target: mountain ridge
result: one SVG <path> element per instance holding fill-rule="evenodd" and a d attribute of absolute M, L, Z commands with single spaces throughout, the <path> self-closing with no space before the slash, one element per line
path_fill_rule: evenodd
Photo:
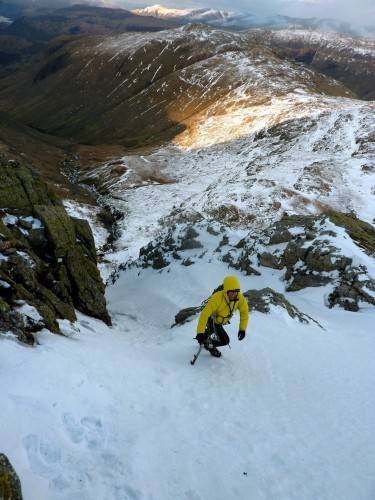
<path fill-rule="evenodd" d="M 357 38 L 366 38 L 370 40 L 375 40 L 375 26 L 366 25 L 362 26 L 348 22 L 330 18 L 313 18 L 291 17 L 276 14 L 272 15 L 256 15 L 243 11 L 217 10 L 213 8 L 197 8 L 175 9 L 169 8 L 162 5 L 159 4 L 133 10 L 137 15 L 154 16 L 160 19 L 174 19 L 179 22 L 185 24 L 195 22 L 199 22 L 206 23 L 215 28 L 220 28 L 238 30 L 253 28 L 284 29 L 304 29 L 312 31 L 334 32 Z"/>
<path fill-rule="evenodd" d="M 30 68 L 14 80 L 10 77 L 0 81 L 0 105 L 4 112 L 12 112 L 14 118 L 43 132 L 72 138 L 79 143 L 117 142 L 127 145 L 142 145 L 142 141 L 181 124 L 185 120 L 229 92 L 244 83 L 251 93 L 264 100 L 267 95 L 272 95 L 275 82 L 272 75 L 280 71 L 285 86 L 293 87 L 304 79 L 311 82 L 311 91 L 351 96 L 347 90 L 329 79 L 319 76 L 278 56 L 268 47 L 259 43 L 246 33 L 236 34 L 200 26 L 192 26 L 153 34 L 125 34 L 114 37 L 69 39 L 52 49 L 46 60 Z M 54 99 L 54 91 L 63 92 L 65 104 L 63 108 Z M 243 70 L 252 79 L 245 84 Z M 124 112 L 129 122 L 121 122 L 120 117 Z M 257 88 L 257 77 L 263 86 L 263 92 Z M 154 118 L 150 124 L 147 114 L 153 112 Z M 262 68 L 258 76 L 254 69 L 254 65 Z M 280 87 L 276 92 L 285 93 L 288 89 Z M 94 117 L 100 114 L 103 119 L 98 123 Z M 142 58 L 139 66 L 136 58 Z M 233 76 L 229 70 L 229 66 L 234 72 Z"/>

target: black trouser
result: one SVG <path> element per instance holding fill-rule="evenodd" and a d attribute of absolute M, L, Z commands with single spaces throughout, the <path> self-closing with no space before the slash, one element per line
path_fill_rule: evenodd
<path fill-rule="evenodd" d="M 215 347 L 218 347 L 227 345 L 230 343 L 230 339 L 228 335 L 224 329 L 222 325 L 215 323 L 213 319 L 211 318 L 210 318 L 207 325 L 206 330 L 206 336 L 208 337 L 215 333 L 218 338 L 219 336 L 219 339 L 212 339 L 212 342 Z"/>

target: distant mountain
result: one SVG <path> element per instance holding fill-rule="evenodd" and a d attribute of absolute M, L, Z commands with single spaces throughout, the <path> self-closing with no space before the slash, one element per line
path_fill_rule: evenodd
<path fill-rule="evenodd" d="M 137 15 L 156 18 L 160 20 L 169 21 L 180 24 L 185 24 L 197 22 L 208 24 L 213 27 L 234 30 L 241 30 L 251 28 L 286 29 L 304 29 L 313 31 L 334 32 L 357 38 L 375 40 L 375 23 L 371 20 L 372 24 L 361 25 L 330 18 L 294 18 L 277 14 L 269 15 L 255 15 L 250 12 L 238 11 L 228 11 L 211 8 L 193 8 L 179 9 L 169 8 L 160 4 L 142 8 L 135 9 L 131 12 Z M 80 7 L 93 7 L 112 8 L 116 10 L 123 10 L 122 6 L 118 0 L 32 0 L 19 0 L 15 2 L 7 0 L 0 0 L 0 16 L 10 17 L 13 21 L 22 15 L 27 16 L 44 9 L 46 14 L 50 15 L 55 10 L 80 5 Z"/>
<path fill-rule="evenodd" d="M 293 18 L 285 16 L 275 15 L 264 16 L 256 15 L 246 12 L 239 12 L 227 11 L 204 8 L 178 9 L 172 9 L 159 5 L 155 5 L 141 9 L 136 9 L 132 11 L 138 15 L 152 16 L 162 19 L 174 20 L 179 23 L 185 24 L 195 22 L 201 22 L 217 28 L 222 28 L 234 30 L 241 30 L 251 28 L 288 29 L 301 29 L 313 31 L 332 32 L 339 33 L 353 37 L 375 40 L 375 25 L 371 26 L 360 26 L 335 19 L 305 18 Z"/>
<path fill-rule="evenodd" d="M 296 61 L 310 66 L 319 72 L 338 80 L 356 93 L 359 98 L 367 100 L 375 100 L 375 90 L 373 69 L 375 64 L 375 42 L 349 38 L 335 33 L 326 33 L 303 30 L 266 30 L 258 29 L 249 31 L 248 35 L 254 40 L 275 50 L 287 57 L 291 57 Z"/>
<path fill-rule="evenodd" d="M 45 41 L 61 35 L 75 35 L 117 33 L 121 33 L 125 31 L 152 31 L 176 27 L 176 23 L 166 20 L 159 20 L 154 17 L 139 16 L 127 10 L 84 5 L 75 5 L 58 9 L 52 8 L 32 8 L 24 9 L 21 13 L 3 32 L 8 35 L 22 36 L 34 42 L 39 41 Z"/>
<path fill-rule="evenodd" d="M 174 19 L 184 23 L 199 22 L 205 22 L 207 23 L 228 20 L 228 22 L 233 22 L 236 18 L 241 19 L 247 16 L 255 17 L 249 14 L 243 13 L 228 12 L 206 8 L 175 9 L 172 9 L 159 5 L 155 5 L 141 9 L 135 9 L 132 11 L 138 15 L 147 16 L 153 16 L 162 19 Z"/>
<path fill-rule="evenodd" d="M 14 15 L 13 22 L 0 24 L 0 73 L 6 74 L 15 69 L 26 64 L 41 51 L 48 41 L 59 36 L 74 36 L 109 34 L 114 34 L 132 31 L 156 31 L 173 28 L 179 26 L 172 20 L 166 20 L 149 17 L 139 16 L 127 10 L 121 9 L 114 9 L 84 5 L 75 5 L 58 9 L 52 8 L 24 7 L 20 6 L 16 9 L 10 10 L 3 5 L 3 12 L 10 16 Z M 0 15 L 2 11 L 0 7 Z"/>
<path fill-rule="evenodd" d="M 57 9 L 69 7 L 76 5 L 101 7 L 112 8 L 119 8 L 118 2 L 109 0 L 13 0 L 0 0 L 0 15 L 8 16 L 14 19 L 19 17 L 20 13 L 25 13 L 35 9 L 39 9 L 43 8 L 50 9 Z"/>

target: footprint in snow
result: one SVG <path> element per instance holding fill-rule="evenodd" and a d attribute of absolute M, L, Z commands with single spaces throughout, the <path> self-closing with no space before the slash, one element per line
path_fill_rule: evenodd
<path fill-rule="evenodd" d="M 41 474 L 50 472 L 61 460 L 61 451 L 58 445 L 54 442 L 40 439 L 34 434 L 29 434 L 23 438 L 23 443 L 27 453 L 32 470 Z"/>
<path fill-rule="evenodd" d="M 100 419 L 93 417 L 84 417 L 78 422 L 71 413 L 66 413 L 63 417 L 64 426 L 71 441 L 75 443 L 84 443 L 88 448 L 92 449 L 97 448 L 102 445 L 105 439 L 102 423 Z"/>

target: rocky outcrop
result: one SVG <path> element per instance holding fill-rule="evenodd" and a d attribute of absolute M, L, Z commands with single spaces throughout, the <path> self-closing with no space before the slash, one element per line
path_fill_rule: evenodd
<path fill-rule="evenodd" d="M 179 311 L 175 316 L 175 322 L 173 326 L 177 325 L 181 325 L 189 321 L 198 314 L 200 313 L 203 308 L 203 305 L 199 306 L 185 308 Z"/>
<path fill-rule="evenodd" d="M 250 311 L 257 311 L 266 314 L 270 312 L 272 306 L 284 308 L 292 319 L 297 319 L 302 323 L 307 323 L 314 322 L 318 324 L 315 320 L 308 315 L 298 310 L 294 305 L 289 302 L 283 294 L 275 292 L 273 289 L 267 287 L 260 290 L 250 290 L 244 293 L 248 303 Z"/>
<path fill-rule="evenodd" d="M 261 235 L 257 239 L 256 245 L 251 237 L 244 246 L 240 257 L 242 261 L 253 257 L 256 251 L 259 265 L 285 271 L 286 291 L 293 292 L 309 287 L 316 287 L 332 284 L 333 288 L 327 298 L 327 305 L 331 307 L 338 305 L 350 311 L 359 311 L 359 303 L 365 302 L 375 306 L 375 281 L 368 273 L 366 266 L 354 264 L 352 252 L 338 248 L 336 240 L 337 231 L 344 229 L 353 241 L 371 255 L 374 256 L 375 246 L 375 229 L 369 224 L 360 220 L 353 214 L 345 214 L 331 210 L 321 217 L 311 216 L 293 216 L 285 217 L 271 226 Z"/>
<path fill-rule="evenodd" d="M 110 325 L 111 321 L 106 308 L 103 283 L 96 265 L 96 255 L 94 241 L 89 224 L 85 221 L 69 217 L 61 202 L 50 190 L 37 174 L 24 165 L 0 156 L 0 197 L 2 208 L 0 212 L 0 308 L 1 314 L 0 329 L 4 331 L 9 330 L 17 334 L 21 341 L 33 343 L 33 333 L 45 327 L 56 333 L 60 333 L 58 319 L 66 319 L 72 321 L 76 319 L 75 309 L 100 319 Z"/>
<path fill-rule="evenodd" d="M 245 275 L 261 275 L 267 267 L 280 273 L 280 279 L 284 282 L 285 292 L 294 292 L 311 287 L 321 287 L 329 285 L 324 292 L 325 303 L 329 308 L 337 305 L 351 311 L 358 311 L 363 303 L 375 305 L 375 279 L 370 273 L 375 250 L 375 229 L 369 224 L 359 219 L 353 214 L 345 214 L 331 210 L 319 216 L 311 216 L 287 215 L 264 230 L 252 230 L 243 239 L 234 238 L 234 234 L 230 227 L 220 223 L 202 221 L 192 224 L 180 224 L 173 227 L 164 234 L 141 249 L 139 258 L 134 262 L 126 264 L 123 268 L 134 266 L 145 268 L 151 267 L 160 271 L 169 270 L 172 263 L 178 262 L 182 265 L 192 265 L 200 261 L 211 262 L 216 259 L 241 272 Z M 200 310 L 195 307 L 179 312 L 176 322 L 181 323 Z M 272 303 L 280 305 L 283 301 L 272 291 Z"/>
<path fill-rule="evenodd" d="M 0 453 L 0 498 L 6 500 L 22 500 L 22 496 L 21 485 L 19 478 L 16 472 L 12 466 L 6 455 Z"/>

